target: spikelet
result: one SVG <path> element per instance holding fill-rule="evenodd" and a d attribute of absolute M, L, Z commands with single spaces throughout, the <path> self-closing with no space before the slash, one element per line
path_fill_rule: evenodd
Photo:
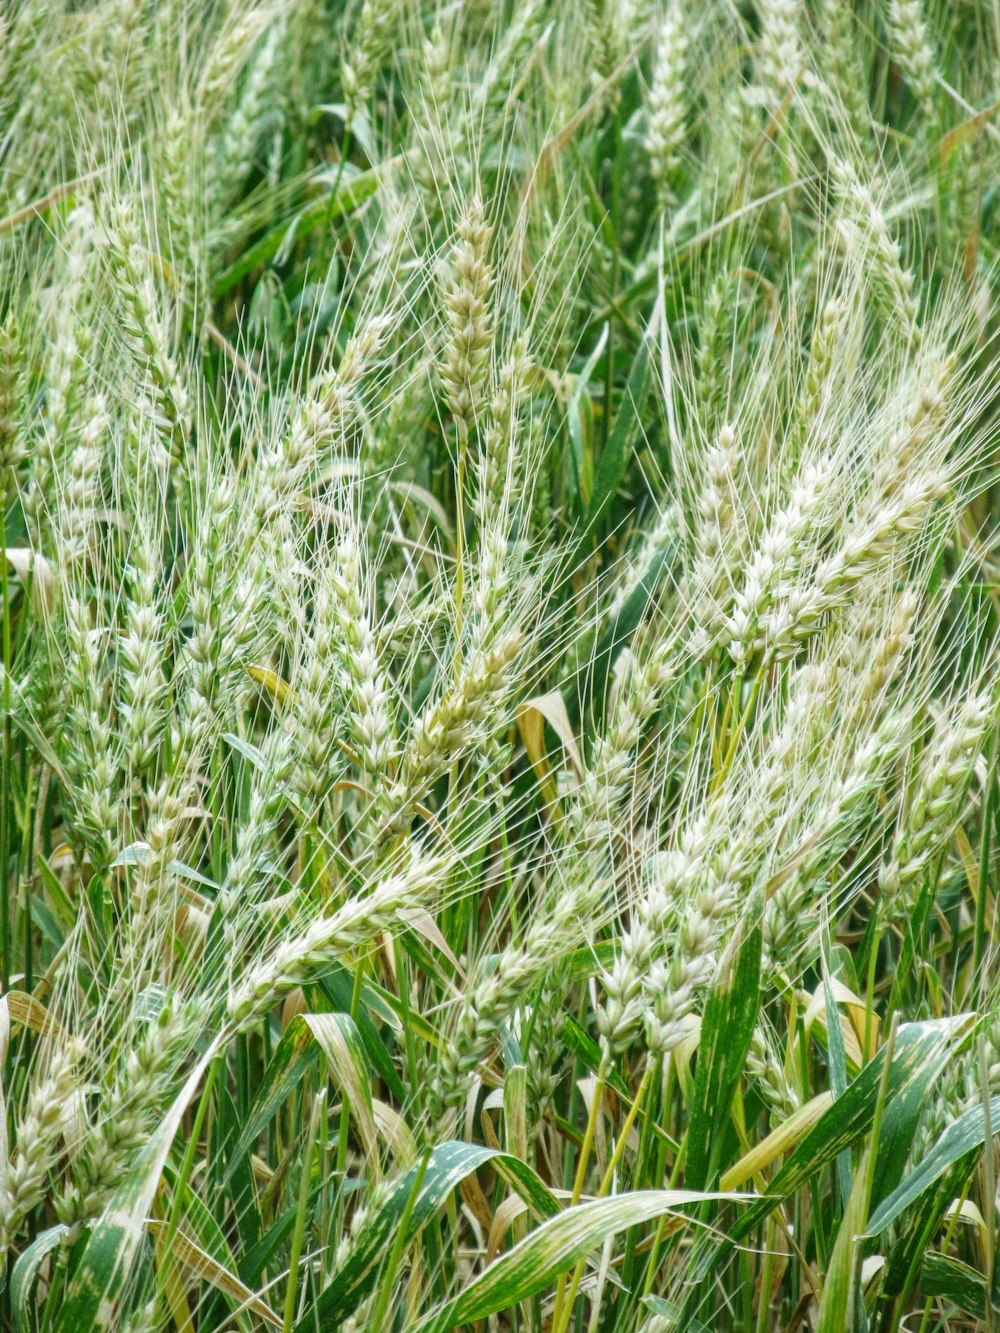
<path fill-rule="evenodd" d="M 913 273 L 903 265 L 899 243 L 892 237 L 888 223 L 872 192 L 860 179 L 852 167 L 843 161 L 835 161 L 830 168 L 844 205 L 844 214 L 839 230 L 849 249 L 871 269 L 890 308 L 897 312 L 904 339 L 915 348 L 919 346 L 921 336 L 918 321 L 918 304 L 913 294 Z"/>
<path fill-rule="evenodd" d="M 378 784 L 387 778 L 395 762 L 396 748 L 389 682 L 381 665 L 377 639 L 364 603 L 359 552 L 353 535 L 349 534 L 340 541 L 336 552 L 332 583 L 333 606 L 332 613 L 336 620 L 343 645 L 345 668 L 350 681 L 352 733 L 362 767 L 371 783 Z"/>
<path fill-rule="evenodd" d="M 815 540 L 816 530 L 831 481 L 831 468 L 826 462 L 805 464 L 792 487 L 788 502 L 775 516 L 760 544 L 747 564 L 744 586 L 736 594 L 733 610 L 724 622 L 724 637 L 729 654 L 738 665 L 745 666 L 751 655 L 765 648 L 766 638 L 760 627 L 773 605 L 792 596 L 797 583 L 805 542 Z"/>
<path fill-rule="evenodd" d="M 545 0 L 520 0 L 514 11 L 511 22 L 505 28 L 502 38 L 480 85 L 473 89 L 469 112 L 459 129 L 458 142 L 463 143 L 483 127 L 488 131 L 495 126 L 502 126 L 511 113 L 512 98 L 524 84 L 533 57 L 538 50 L 548 16 Z"/>
<path fill-rule="evenodd" d="M 21 419 L 20 355 L 16 331 L 9 317 L 0 331 L 0 468 L 4 475 L 4 486 L 7 486 L 7 474 L 21 465 L 29 455 Z"/>
<path fill-rule="evenodd" d="M 648 100 L 646 146 L 652 176 L 656 186 L 661 209 L 673 201 L 672 182 L 681 161 L 681 150 L 685 136 L 687 111 L 686 62 L 688 39 L 686 28 L 687 19 L 678 0 L 673 0 L 659 30 L 655 62 Z"/>
<path fill-rule="evenodd" d="M 443 292 L 447 323 L 446 341 L 440 371 L 445 397 L 462 439 L 467 439 L 485 417 L 487 404 L 486 385 L 491 332 L 489 301 L 492 279 L 488 261 L 490 233 L 481 199 L 474 195 L 459 223 L 451 253 L 451 273 Z"/>
<path fill-rule="evenodd" d="M 165 633 L 158 589 L 160 571 L 149 528 L 141 524 L 135 535 L 130 553 L 130 587 L 126 607 L 126 629 L 119 646 L 119 658 L 123 671 L 120 711 L 125 734 L 124 749 L 127 754 L 133 780 L 141 780 L 151 768 L 166 722 L 165 700 L 166 684 L 162 665 Z"/>
<path fill-rule="evenodd" d="M 863 142 L 871 123 L 871 114 L 865 93 L 866 81 L 857 50 L 856 37 L 856 19 L 853 11 L 839 0 L 821 0 L 820 13 L 820 41 L 818 53 L 819 66 L 853 133 Z"/>
<path fill-rule="evenodd" d="M 130 1168 L 135 1154 L 144 1146 L 154 1129 L 178 1066 L 189 1053 L 200 1022 L 195 1008 L 164 1000 L 155 1018 L 147 1022 L 135 1046 L 129 1050 L 97 1106 L 96 1117 L 82 1141 L 75 1145 L 72 1178 L 54 1204 L 60 1220 L 69 1227 L 71 1236 L 77 1236 L 85 1223 L 99 1216 Z"/>
<path fill-rule="evenodd" d="M 899 65 L 917 102 L 921 119 L 925 124 L 934 120 L 935 58 L 928 36 L 920 0 L 890 0 L 888 24 L 893 57 Z"/>
<path fill-rule="evenodd" d="M 74 1038 L 50 1050 L 47 1065 L 40 1051 L 35 1055 L 36 1065 L 47 1069 L 44 1076 L 31 1085 L 24 1114 L 15 1127 L 13 1138 L 13 1153 L 9 1161 L 0 1163 L 0 1254 L 5 1254 L 35 1207 L 42 1201 L 49 1173 L 55 1164 L 60 1141 L 68 1127 L 71 1101 L 77 1089 L 78 1067 L 84 1055 L 84 1046 Z"/>
<path fill-rule="evenodd" d="M 923 878 L 933 859 L 948 842 L 958 819 L 958 807 L 995 716 L 991 696 L 973 691 L 937 724 L 915 774 L 905 808 L 895 832 L 889 855 L 878 874 L 882 910 L 887 921 L 899 924 L 912 914 Z"/>
<path fill-rule="evenodd" d="M 393 29 L 398 13 L 398 0 L 363 0 L 359 16 L 349 38 L 343 45 L 349 57 L 344 60 L 341 73 L 347 124 L 351 124 L 356 116 L 370 101 L 380 66 L 391 46 Z"/>
<path fill-rule="evenodd" d="M 190 399 L 171 349 L 167 321 L 150 269 L 148 258 L 142 247 L 133 209 L 128 201 L 120 201 L 108 207 L 106 250 L 113 288 L 121 313 L 121 332 L 138 374 L 147 384 L 156 433 L 163 450 L 179 476 L 183 476 L 187 465 L 185 450 L 192 423 Z"/>
<path fill-rule="evenodd" d="M 757 63 L 760 82 L 773 100 L 770 110 L 776 111 L 789 88 L 796 83 L 803 71 L 805 64 L 799 32 L 799 0 L 760 0 L 759 7 L 761 27 L 757 53 Z"/>
<path fill-rule="evenodd" d="M 286 33 L 284 24 L 279 22 L 271 25 L 266 35 L 255 51 L 240 87 L 238 101 L 219 136 L 217 169 L 212 178 L 213 203 L 216 209 L 223 209 L 253 167 L 257 148 L 265 128 L 276 114 L 272 83 Z"/>
<path fill-rule="evenodd" d="M 220 115 L 225 98 L 231 91 L 241 69 L 249 58 L 257 39 L 272 19 L 272 14 L 265 5 L 254 8 L 237 7 L 230 22 L 224 26 L 209 51 L 198 82 L 197 99 L 209 124 Z"/>

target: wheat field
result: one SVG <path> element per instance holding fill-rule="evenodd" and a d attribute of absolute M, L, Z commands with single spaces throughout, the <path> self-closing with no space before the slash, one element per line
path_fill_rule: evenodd
<path fill-rule="evenodd" d="M 983 0 L 13 0 L 0 6 L 0 974 L 0 1329 L 20 1333 L 364 1333 L 950 1333 L 998 1327 L 1000 699 L 1000 284 L 1000 3 Z"/>

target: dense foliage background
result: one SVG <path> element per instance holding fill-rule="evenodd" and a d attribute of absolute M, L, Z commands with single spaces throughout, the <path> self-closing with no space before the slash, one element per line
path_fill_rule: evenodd
<path fill-rule="evenodd" d="M 996 379 L 1000 11 L 992 0 L 572 0 L 362 1 L 18 0 L 0 19 L 0 615 L 0 1041 L 5 1139 L 0 1151 L 1 1327 L 39 1333 L 121 1330 L 694 1330 L 993 1329 L 999 1305 L 994 1130 L 1000 1122 L 1000 1021 L 996 1006 L 998 624 Z"/>

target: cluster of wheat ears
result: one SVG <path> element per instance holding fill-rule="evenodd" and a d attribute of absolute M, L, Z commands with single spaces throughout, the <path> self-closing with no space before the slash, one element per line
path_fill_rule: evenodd
<path fill-rule="evenodd" d="M 0 1328 L 23 1333 L 395 1330 L 549 1333 L 991 1330 L 1000 1316 L 994 1130 L 1000 1129 L 998 933 L 1000 626 L 998 319 L 1000 4 L 977 0 L 13 0 L 0 20 Z"/>

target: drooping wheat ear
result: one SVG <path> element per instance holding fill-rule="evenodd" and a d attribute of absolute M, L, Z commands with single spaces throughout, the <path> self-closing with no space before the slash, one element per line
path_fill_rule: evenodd
<path fill-rule="evenodd" d="M 407 745 L 401 760 L 400 775 L 387 794 L 383 822 L 386 833 L 398 829 L 407 818 L 413 803 L 440 774 L 484 739 L 484 735 L 498 727 L 506 714 L 496 706 L 509 688 L 514 666 L 523 648 L 525 637 L 520 627 L 513 625 L 508 629 L 500 630 L 492 641 L 472 646 L 462 659 L 457 677 L 411 724 Z"/>
<path fill-rule="evenodd" d="M 878 287 L 899 318 L 905 341 L 915 348 L 919 347 L 921 335 L 918 319 L 918 304 L 913 294 L 913 272 L 902 265 L 900 244 L 892 237 L 886 217 L 869 188 L 861 181 L 853 167 L 841 159 L 831 163 L 831 175 L 844 205 L 844 214 L 837 228 L 850 253 L 860 258 L 878 281 Z"/>
<path fill-rule="evenodd" d="M 793 656 L 819 630 L 824 616 L 847 603 L 854 587 L 882 566 L 900 542 L 924 530 L 935 505 L 952 490 L 951 469 L 934 455 L 923 457 L 913 454 L 913 442 L 923 443 L 944 418 L 945 407 L 944 382 L 937 364 L 912 401 L 903 432 L 892 436 L 885 460 L 876 467 L 871 489 L 848 523 L 849 530 L 838 548 L 814 566 L 808 580 L 802 581 L 760 619 L 762 651 L 779 659 Z"/>
<path fill-rule="evenodd" d="M 14 1128 L 12 1156 L 0 1164 L 0 1258 L 6 1253 L 32 1211 L 44 1197 L 47 1177 L 58 1156 L 59 1144 L 70 1115 L 72 1101 L 78 1086 L 78 1067 L 84 1055 L 84 1045 L 75 1039 L 68 1039 L 50 1051 L 44 1076 L 32 1082 L 28 1094 L 26 1110 Z M 36 1051 L 33 1062 L 36 1068 L 44 1065 L 41 1051 Z"/>
<path fill-rule="evenodd" d="M 902 71 L 918 104 L 921 120 L 926 124 L 932 124 L 935 113 L 936 61 L 929 38 L 920 0 L 891 0 L 888 23 L 891 55 Z"/>
<path fill-rule="evenodd" d="M 365 948 L 377 934 L 392 927 L 407 911 L 425 905 L 433 891 L 440 886 L 448 864 L 445 858 L 429 855 L 412 848 L 408 865 L 376 885 L 369 894 L 351 899 L 331 915 L 316 918 L 263 953 L 232 988 L 226 1005 L 229 1020 L 236 1030 L 244 1030 L 254 1025 L 280 998 L 303 983 L 309 975 L 349 953 Z"/>
<path fill-rule="evenodd" d="M 360 392 L 366 375 L 377 360 L 386 342 L 391 324 L 390 316 L 380 315 L 369 319 L 349 338 L 338 367 L 320 373 L 309 386 L 303 401 L 297 408 L 287 433 L 264 457 L 265 484 L 261 494 L 265 517 L 269 517 L 278 496 L 293 493 L 304 484 L 312 469 L 324 459 L 327 451 L 345 444 L 360 408 Z"/>
<path fill-rule="evenodd" d="M 9 315 L 0 329 L 0 471 L 2 478 L 0 493 L 5 493 L 10 473 L 19 467 L 28 457 L 28 445 L 23 429 L 22 407 L 21 360 L 20 346 L 17 331 L 12 319 Z"/>
<path fill-rule="evenodd" d="M 348 54 L 342 65 L 341 76 L 348 127 L 356 116 L 370 101 L 380 66 L 391 48 L 394 26 L 399 13 L 399 0 L 364 0 L 358 19 L 344 45 L 344 49 Z"/>
<path fill-rule="evenodd" d="M 778 106 L 790 87 L 797 82 L 805 66 L 799 30 L 800 0 L 761 0 L 759 5 L 760 21 L 760 34 L 757 51 L 757 62 L 760 85 L 769 91 L 775 100 L 774 109 Z"/>
<path fill-rule="evenodd" d="M 600 978 L 604 998 L 598 1010 L 597 1023 L 599 1032 L 611 1051 L 626 1050 L 640 1030 L 645 1010 L 643 980 L 654 960 L 662 954 L 666 932 L 676 920 L 686 881 L 692 867 L 703 855 L 696 839 L 703 830 L 700 825 L 691 836 L 685 837 L 681 849 L 660 854 L 656 859 L 649 886 L 636 903 L 630 925 L 621 935 L 615 960 Z"/>
<path fill-rule="evenodd" d="M 183 1004 L 166 1000 L 154 1020 L 148 1022 L 139 1042 L 130 1049 L 97 1105 L 94 1125 L 76 1147 L 71 1161 L 72 1180 L 56 1200 L 55 1207 L 59 1219 L 77 1235 L 83 1225 L 99 1216 L 153 1132 L 165 1102 L 169 1099 L 177 1072 L 191 1049 L 202 1022 L 196 1003 Z"/>
<path fill-rule="evenodd" d="M 934 504 L 950 491 L 950 477 L 945 469 L 939 468 L 913 477 L 869 513 L 863 515 L 837 551 L 819 562 L 809 582 L 792 589 L 786 599 L 761 618 L 761 640 L 763 651 L 780 659 L 794 656 L 808 640 L 818 632 L 826 615 L 847 602 L 857 584 L 881 567 L 899 541 L 923 529 Z"/>
<path fill-rule="evenodd" d="M 511 592 L 514 583 L 503 514 L 493 528 L 482 536 L 479 550 L 480 566 L 472 600 L 472 611 L 452 675 L 411 723 L 406 743 L 398 762 L 396 777 L 386 793 L 380 828 L 382 837 L 398 831 L 410 819 L 413 805 L 440 774 L 512 723 L 506 706 L 529 635 L 523 621 L 531 605 L 517 603 Z"/>
<path fill-rule="evenodd" d="M 428 1134 L 432 1143 L 440 1134 L 448 1132 L 453 1113 L 464 1101 L 469 1077 L 497 1039 L 499 1028 L 588 928 L 593 911 L 610 890 L 606 878 L 582 862 L 575 863 L 575 877 L 557 886 L 549 902 L 534 909 L 521 943 L 504 948 L 493 967 L 471 977 L 458 1001 L 457 1011 L 428 1089 Z"/>
<path fill-rule="evenodd" d="M 587 773 L 566 816 L 566 851 L 556 864 L 555 882 L 547 898 L 536 905 L 522 941 L 503 950 L 491 971 L 471 980 L 459 1008 L 435 1077 L 430 1122 L 437 1130 L 463 1096 L 467 1078 L 490 1047 L 501 1024 L 533 988 L 552 971 L 558 959 L 590 929 L 593 914 L 610 891 L 602 863 L 615 824 L 617 808 L 631 781 L 635 749 L 646 725 L 675 677 L 676 639 L 666 636 L 654 644 L 621 693 L 606 735 L 596 747 Z"/>
<path fill-rule="evenodd" d="M 648 98 L 646 150 L 661 209 L 669 206 L 674 200 L 672 184 L 681 160 L 681 151 L 685 137 L 688 100 L 686 88 L 688 36 L 686 24 L 687 20 L 679 0 L 672 0 L 658 33 L 654 70 Z"/>
<path fill-rule="evenodd" d="M 913 912 L 924 877 L 935 857 L 946 847 L 958 822 L 961 801 L 988 734 L 995 720 L 995 707 L 989 693 L 971 693 L 936 723 L 930 742 L 922 755 L 895 832 L 889 856 L 878 873 L 883 917 L 892 924 L 903 924 Z"/>
<path fill-rule="evenodd" d="M 451 251 L 451 271 L 443 290 L 447 329 L 440 376 L 446 400 L 459 432 L 460 443 L 463 447 L 480 421 L 484 421 L 488 404 L 487 381 L 492 322 L 489 304 L 492 280 L 488 257 L 491 234 L 481 199 L 476 194 L 470 202 L 456 229 L 456 238 Z"/>
<path fill-rule="evenodd" d="M 784 1065 L 775 1050 L 773 1040 L 768 1030 L 761 1025 L 754 1028 L 746 1061 L 746 1072 L 755 1080 L 758 1090 L 771 1110 L 784 1120 L 800 1106 L 800 1099 L 786 1073 Z"/>
<path fill-rule="evenodd" d="M 150 395 L 154 424 L 159 442 L 178 476 L 183 476 L 188 466 L 187 445 L 192 423 L 190 398 L 173 355 L 164 308 L 151 274 L 148 254 L 142 247 L 131 201 L 124 199 L 109 206 L 106 247 L 113 293 L 120 312 L 120 331 L 141 380 L 146 382 Z"/>
<path fill-rule="evenodd" d="M 747 565 L 743 588 L 736 594 L 732 611 L 724 623 L 724 639 L 730 655 L 738 665 L 745 665 L 751 656 L 763 649 L 767 638 L 761 627 L 772 607 L 788 598 L 796 588 L 805 544 L 814 537 L 832 479 L 833 469 L 827 461 L 820 461 L 802 466 L 792 488 L 789 501 L 776 515 Z"/>
<path fill-rule="evenodd" d="M 745 848 L 729 851 L 722 849 L 702 863 L 705 881 L 695 898 L 679 916 L 671 957 L 653 961 L 643 979 L 642 1004 L 646 1046 L 649 1052 L 659 1056 L 667 1055 L 689 1035 L 691 1019 L 703 991 L 710 984 L 718 966 L 719 950 L 727 924 L 732 922 L 738 904 L 742 901 L 746 910 L 752 910 Z"/>
<path fill-rule="evenodd" d="M 756 764 L 749 795 L 744 798 L 737 844 L 761 846 L 767 845 L 767 836 L 784 805 L 794 796 L 795 787 L 804 770 L 811 764 L 823 733 L 835 687 L 836 667 L 831 659 L 805 664 L 793 673 L 789 682 L 787 697 L 779 719 L 775 718 L 768 736 L 766 750 Z"/>

